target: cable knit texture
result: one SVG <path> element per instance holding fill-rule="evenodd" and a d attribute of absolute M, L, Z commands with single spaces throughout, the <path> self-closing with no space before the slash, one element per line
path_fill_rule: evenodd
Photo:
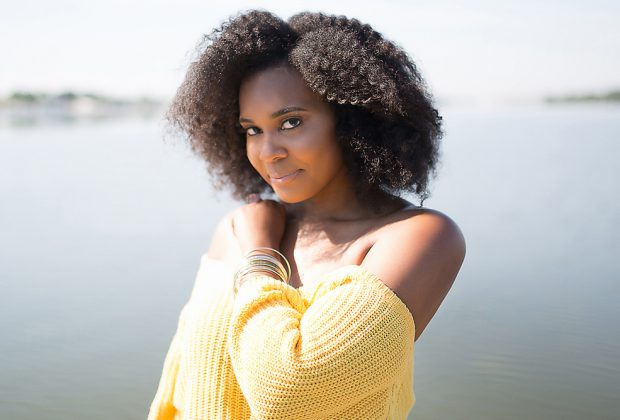
<path fill-rule="evenodd" d="M 235 298 L 232 292 L 232 278 L 236 264 L 208 258 L 205 254 L 202 258 L 196 281 L 189 302 L 182 308 L 177 329 L 165 358 L 162 376 L 148 416 L 148 420 L 189 419 L 405 419 L 415 401 L 413 389 L 414 321 L 407 307 L 377 276 L 358 265 L 343 266 L 319 278 L 307 281 L 298 289 L 267 276 L 258 276 L 244 282 Z"/>

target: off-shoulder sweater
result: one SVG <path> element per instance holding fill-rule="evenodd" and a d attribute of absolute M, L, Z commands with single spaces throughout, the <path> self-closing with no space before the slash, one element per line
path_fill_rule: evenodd
<path fill-rule="evenodd" d="M 237 265 L 211 258 L 204 254 L 190 298 L 181 311 L 177 329 L 165 358 L 162 375 L 147 420 L 182 419 L 405 419 L 414 404 L 413 375 L 415 324 L 412 315 L 400 298 L 374 274 L 358 265 L 346 265 L 296 288 L 268 276 L 256 276 L 244 282 L 235 297 L 232 291 L 232 278 Z"/>

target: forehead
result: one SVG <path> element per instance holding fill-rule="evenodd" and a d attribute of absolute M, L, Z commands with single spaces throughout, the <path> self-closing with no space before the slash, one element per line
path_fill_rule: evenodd
<path fill-rule="evenodd" d="M 277 66 L 268 68 L 250 76 L 241 83 L 239 94 L 239 101 L 240 115 L 249 116 L 249 114 L 270 113 L 283 107 L 293 105 L 307 107 L 320 106 L 324 105 L 321 97 L 308 88 L 300 74 L 294 69 L 288 66 Z"/>

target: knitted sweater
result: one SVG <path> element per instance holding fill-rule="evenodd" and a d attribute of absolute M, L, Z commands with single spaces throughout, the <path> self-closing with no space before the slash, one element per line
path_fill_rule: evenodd
<path fill-rule="evenodd" d="M 147 420 L 182 419 L 405 419 L 415 401 L 413 389 L 414 319 L 405 304 L 375 275 L 358 265 L 343 266 L 312 281 L 307 281 L 298 289 L 267 276 L 256 276 L 244 282 L 235 298 L 232 292 L 232 279 L 236 265 L 210 258 L 205 254 L 202 258 L 191 297 L 181 312 L 177 329 L 165 359 L 161 379 Z"/>

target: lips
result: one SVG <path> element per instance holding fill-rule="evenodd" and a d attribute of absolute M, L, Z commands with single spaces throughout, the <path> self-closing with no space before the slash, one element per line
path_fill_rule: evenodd
<path fill-rule="evenodd" d="M 282 174 L 283 175 L 273 174 L 274 175 L 270 174 L 269 173 L 269 177 L 273 179 L 281 179 L 291 175 L 298 171 L 299 170 L 294 170 L 294 171 Z"/>
<path fill-rule="evenodd" d="M 274 174 L 273 176 L 269 175 L 272 182 L 273 183 L 281 184 L 286 182 L 291 181 L 297 177 L 300 172 L 301 174 L 302 170 L 300 169 L 290 172 L 290 173 L 278 176 Z"/>

